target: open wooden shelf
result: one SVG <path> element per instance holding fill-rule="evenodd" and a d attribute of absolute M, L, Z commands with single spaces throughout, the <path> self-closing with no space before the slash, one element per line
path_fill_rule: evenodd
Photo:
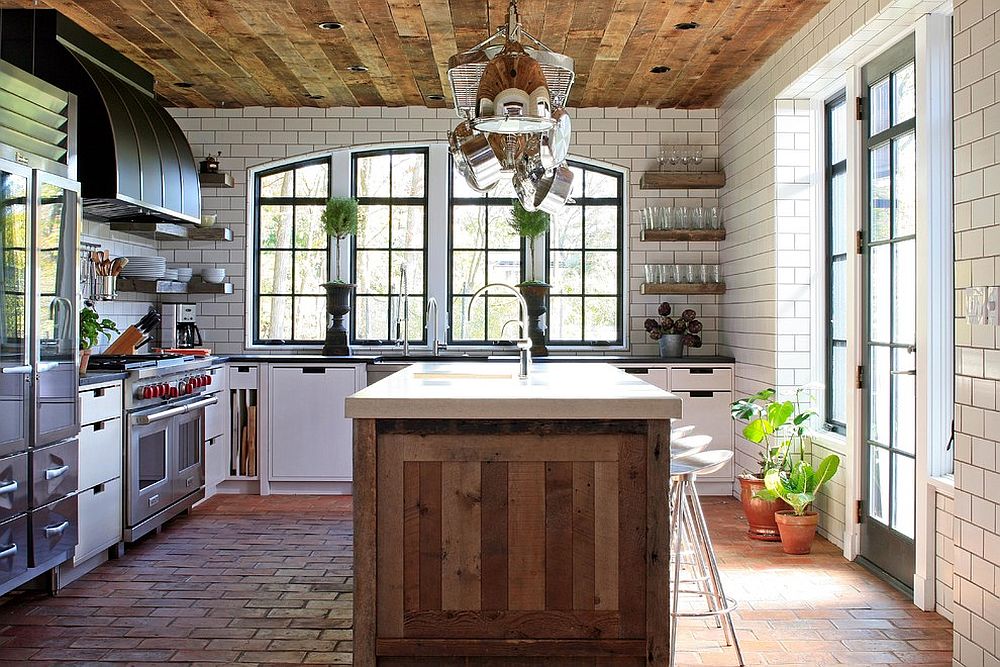
<path fill-rule="evenodd" d="M 149 280 L 126 278 L 119 278 L 116 289 L 120 292 L 130 292 L 156 294 L 233 294 L 233 283 L 208 283 L 195 276 L 188 282 L 159 279 L 155 280 Z"/>
<path fill-rule="evenodd" d="M 714 172 L 655 171 L 642 174 L 640 181 L 640 189 L 718 189 L 725 186 L 726 180 L 724 171 Z"/>
<path fill-rule="evenodd" d="M 702 229 L 696 230 L 676 229 L 672 230 L 660 229 L 646 229 L 641 231 L 640 241 L 671 241 L 694 242 L 715 242 L 724 240 L 726 237 L 726 233 L 725 229 Z"/>
<path fill-rule="evenodd" d="M 641 283 L 640 290 L 642 294 L 668 295 L 673 294 L 681 295 L 686 294 L 722 294 L 726 292 L 726 287 L 725 283 Z"/>
<path fill-rule="evenodd" d="M 223 172 L 218 172 L 214 173 L 199 173 L 199 179 L 201 187 L 214 188 L 230 188 L 234 187 L 234 179 L 229 173 Z"/>
<path fill-rule="evenodd" d="M 111 222 L 110 226 L 113 231 L 118 231 L 156 240 L 232 241 L 233 237 L 232 229 L 226 227 L 216 226 L 202 227 L 164 222 Z"/>

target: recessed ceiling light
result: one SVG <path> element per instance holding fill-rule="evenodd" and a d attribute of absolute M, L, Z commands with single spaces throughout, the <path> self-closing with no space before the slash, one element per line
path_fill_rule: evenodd
<path fill-rule="evenodd" d="M 323 21 L 316 24 L 319 29 L 324 30 L 338 30 L 343 28 L 343 24 L 337 21 Z"/>
<path fill-rule="evenodd" d="M 701 25 L 696 22 L 690 21 L 692 22 L 682 22 L 675 25 L 675 28 L 679 30 L 689 30 L 697 28 Z"/>
<path fill-rule="evenodd" d="M 440 94 L 431 94 L 426 97 L 430 101 L 443 101 L 445 98 L 445 96 Z"/>
<path fill-rule="evenodd" d="M 182 88 L 190 88 L 194 87 L 195 84 L 188 82 L 180 81 L 182 82 L 177 82 L 173 84 L 175 87 Z"/>
<path fill-rule="evenodd" d="M 352 65 L 347 67 L 347 70 L 354 72 L 368 72 L 368 67 L 361 65 Z"/>
<path fill-rule="evenodd" d="M 651 68 L 650 72 L 658 74 L 667 72 L 671 71 L 671 67 L 661 65 L 659 66 L 655 66 Z"/>
<path fill-rule="evenodd" d="M 324 99 L 324 95 L 313 94 L 309 94 L 308 96 L 307 94 L 307 98 L 313 100 L 317 100 Z"/>

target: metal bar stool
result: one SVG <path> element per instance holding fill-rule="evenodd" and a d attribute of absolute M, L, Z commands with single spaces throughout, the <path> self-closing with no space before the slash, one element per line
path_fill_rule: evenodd
<path fill-rule="evenodd" d="M 724 467 L 734 457 L 730 451 L 700 451 L 682 454 L 671 460 L 671 550 L 673 573 L 672 584 L 670 666 L 675 664 L 678 617 L 715 617 L 724 629 L 727 646 L 734 646 L 740 667 L 745 665 L 732 617 L 737 605 L 734 600 L 725 596 L 719 571 L 707 524 L 695 483 L 698 475 L 707 475 Z M 680 598 L 682 594 L 704 597 L 706 604 L 706 610 L 680 611 Z M 697 590 L 683 587 L 693 583 L 699 584 Z M 688 565 L 685 578 L 681 578 L 682 567 Z"/>

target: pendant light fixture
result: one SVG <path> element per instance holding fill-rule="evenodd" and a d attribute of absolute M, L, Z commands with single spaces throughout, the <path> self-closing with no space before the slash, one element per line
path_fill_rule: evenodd
<path fill-rule="evenodd" d="M 565 107 L 574 78 L 573 59 L 553 51 L 526 32 L 520 22 L 515 0 L 510 0 L 507 23 L 485 41 L 450 58 L 448 74 L 458 115 L 463 120 L 454 131 L 449 132 L 449 145 L 458 169 L 473 189 L 483 192 L 490 190 L 505 177 L 512 178 L 515 191 L 525 209 L 557 213 L 568 200 L 573 177 L 565 162 L 570 142 L 571 122 Z"/>

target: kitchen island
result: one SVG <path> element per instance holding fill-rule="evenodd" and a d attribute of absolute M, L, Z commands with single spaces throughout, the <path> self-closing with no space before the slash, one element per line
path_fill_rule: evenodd
<path fill-rule="evenodd" d="M 347 398 L 346 414 L 354 420 L 354 665 L 667 665 L 669 648 L 668 535 L 669 420 L 681 417 L 681 400 L 606 364 L 535 364 L 528 379 L 518 379 L 517 363 L 418 363 Z"/>

